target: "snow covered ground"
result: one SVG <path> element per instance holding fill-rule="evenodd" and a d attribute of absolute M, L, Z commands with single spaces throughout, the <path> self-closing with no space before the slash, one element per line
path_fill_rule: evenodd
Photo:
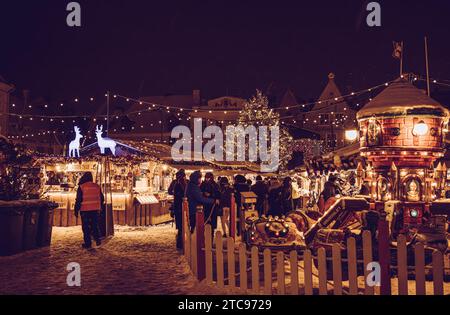
<path fill-rule="evenodd" d="M 81 227 L 61 228 L 54 228 L 51 248 L 38 249 L 10 257 L 0 257 L 0 294 L 35 294 L 39 295 L 54 294 L 85 294 L 89 295 L 96 294 L 191 294 L 220 293 L 197 283 L 191 273 L 183 256 L 179 254 L 175 248 L 175 230 L 171 224 L 147 228 L 118 227 L 113 238 L 99 248 L 89 251 L 81 248 L 82 238 Z M 66 280 L 68 274 L 67 265 L 72 262 L 80 263 L 81 269 L 81 287 L 67 287 Z"/>
<path fill-rule="evenodd" d="M 216 287 L 209 287 L 196 281 L 191 272 L 185 259 L 175 248 L 175 230 L 170 223 L 158 226 L 145 228 L 135 227 L 116 227 L 115 236 L 99 248 L 88 251 L 81 248 L 82 238 L 81 227 L 61 228 L 54 228 L 51 247 L 30 251 L 11 257 L 0 257 L 0 294 L 33 294 L 37 295 L 56 294 L 81 294 L 85 295 L 100 294 L 136 294 L 140 295 L 155 294 L 161 295 L 170 294 L 233 294 L 233 291 L 226 287 L 220 290 Z M 81 287 L 68 287 L 66 280 L 68 274 L 67 265 L 72 262 L 80 263 L 81 269 Z M 287 292 L 289 292 L 290 272 L 288 264 L 286 265 Z M 432 282 L 428 281 L 426 285 L 428 294 L 433 294 Z M 393 294 L 397 294 L 397 282 L 395 277 L 392 281 Z M 299 282 L 304 284 L 302 265 L 299 269 Z M 414 284 L 411 280 L 409 286 L 409 294 L 415 294 Z M 450 293 L 450 283 L 446 282 L 444 286 L 445 295 Z M 274 285 L 274 293 L 276 293 L 276 276 L 275 271 L 273 275 Z M 364 287 L 363 277 L 358 280 L 360 289 Z M 313 277 L 314 287 L 318 287 L 318 277 Z M 330 295 L 333 289 L 331 281 L 328 287 Z M 238 289 L 234 293 L 243 294 Z M 248 280 L 252 276 L 249 271 Z M 302 284 L 299 292 L 303 291 Z M 349 285 L 345 282 L 344 287 Z M 261 279 L 261 288 L 263 283 Z"/>

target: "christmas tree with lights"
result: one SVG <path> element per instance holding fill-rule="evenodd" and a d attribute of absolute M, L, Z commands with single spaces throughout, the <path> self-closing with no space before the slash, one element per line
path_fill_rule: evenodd
<path fill-rule="evenodd" d="M 243 108 L 240 112 L 239 116 L 238 123 L 245 128 L 249 126 L 254 126 L 257 128 L 261 126 L 266 126 L 270 131 L 270 127 L 277 126 L 279 127 L 279 153 L 280 163 L 279 170 L 285 170 L 289 161 L 292 159 L 292 151 L 293 139 L 286 128 L 282 127 L 280 123 L 280 114 L 270 108 L 268 98 L 259 90 L 257 90 L 255 95 L 245 103 Z M 267 136 L 267 143 L 270 143 L 270 133 Z M 270 147 L 268 149 L 270 153 Z"/>

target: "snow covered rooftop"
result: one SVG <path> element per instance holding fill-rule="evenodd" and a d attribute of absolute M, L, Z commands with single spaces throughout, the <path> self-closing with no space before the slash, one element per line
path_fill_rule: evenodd
<path fill-rule="evenodd" d="M 391 116 L 414 115 L 422 115 L 429 114 L 439 116 L 449 116 L 449 111 L 439 103 L 428 96 L 425 91 L 419 89 L 405 79 L 399 78 L 385 89 L 363 108 L 357 113 L 357 119 L 359 119 L 376 116 Z"/>

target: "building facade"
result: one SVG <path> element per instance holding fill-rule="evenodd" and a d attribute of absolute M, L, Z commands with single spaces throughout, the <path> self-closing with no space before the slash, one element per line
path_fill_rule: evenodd
<path fill-rule="evenodd" d="M 328 82 L 322 93 L 310 111 L 301 113 L 299 119 L 304 129 L 311 131 L 320 135 L 321 140 L 324 140 L 327 146 L 333 150 L 351 144 L 351 141 L 347 140 L 345 136 L 346 130 L 356 130 L 356 112 L 347 104 L 335 82 L 335 75 L 331 72 L 328 76 Z"/>
<path fill-rule="evenodd" d="M 8 84 L 0 77 L 0 135 L 7 136 L 9 135 L 9 114 L 10 98 L 10 94 L 14 88 L 13 86 Z"/>
<path fill-rule="evenodd" d="M 193 130 L 195 119 L 202 119 L 203 128 L 212 125 L 218 126 L 224 129 L 227 125 L 236 124 L 239 118 L 239 113 L 243 108 L 245 104 L 246 100 L 245 99 L 231 96 L 223 96 L 209 100 L 204 104 L 193 108 L 190 114 L 190 126 Z"/>

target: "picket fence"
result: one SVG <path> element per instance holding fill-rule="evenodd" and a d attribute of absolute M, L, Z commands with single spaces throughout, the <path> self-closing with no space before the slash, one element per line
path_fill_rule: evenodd
<path fill-rule="evenodd" d="M 407 264 L 407 244 L 404 236 L 399 236 L 397 248 L 397 266 L 389 266 L 381 281 L 385 283 L 383 287 L 370 286 L 366 280 L 371 271 L 365 270 L 364 277 L 358 276 L 357 263 L 367 266 L 372 260 L 372 238 L 369 231 L 363 231 L 363 261 L 357 260 L 356 242 L 353 236 L 347 240 L 347 258 L 341 258 L 341 249 L 338 244 L 333 245 L 331 256 L 327 254 L 324 248 L 319 249 L 315 257 L 309 249 L 300 254 L 293 250 L 289 254 L 279 251 L 272 251 L 268 248 L 261 252 L 254 246 L 249 251 L 244 243 L 237 241 L 236 237 L 224 238 L 221 232 L 217 231 L 213 239 L 211 225 L 203 225 L 203 215 L 200 210 L 197 216 L 197 224 L 195 230 L 191 233 L 186 215 L 183 221 L 184 254 L 193 273 L 199 281 L 206 281 L 206 285 L 215 286 L 232 294 L 257 294 L 326 295 L 352 295 L 363 294 L 368 295 L 381 294 L 386 295 L 393 294 L 406 295 L 410 294 L 423 295 L 429 294 L 438 295 L 450 294 L 448 281 L 449 257 L 436 250 L 432 255 L 432 264 L 425 267 L 425 256 L 424 245 L 416 244 L 414 250 L 415 266 L 411 268 Z M 342 265 L 345 261 L 348 267 L 348 280 L 342 281 Z M 332 272 L 332 280 L 327 279 L 327 271 Z M 313 262 L 313 259 L 317 260 L 317 269 Z M 395 271 L 395 276 L 391 276 L 391 271 Z"/>

